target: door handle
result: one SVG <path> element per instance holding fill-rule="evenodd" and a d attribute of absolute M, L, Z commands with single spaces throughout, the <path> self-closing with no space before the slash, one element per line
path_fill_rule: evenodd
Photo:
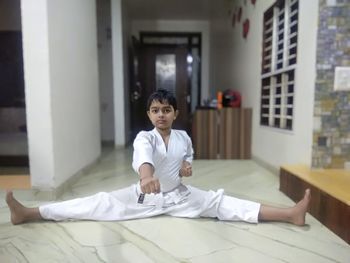
<path fill-rule="evenodd" d="M 134 91 L 132 94 L 132 99 L 133 101 L 137 101 L 141 96 L 139 92 L 138 91 Z"/>
<path fill-rule="evenodd" d="M 139 100 L 142 95 L 142 91 L 141 93 L 142 89 L 141 84 L 138 80 L 135 84 L 135 86 L 136 86 L 134 91 L 133 91 L 131 95 L 131 99 L 133 102 Z"/>

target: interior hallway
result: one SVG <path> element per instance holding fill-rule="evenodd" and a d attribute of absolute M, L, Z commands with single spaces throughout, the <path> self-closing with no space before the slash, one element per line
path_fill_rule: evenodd
<path fill-rule="evenodd" d="M 35 223 L 13 226 L 9 221 L 9 212 L 4 199 L 5 191 L 0 189 L 0 262 L 160 262 L 296 262 L 350 262 L 350 246 L 308 214 L 306 220 L 308 225 L 299 227 L 283 223 L 261 223 L 257 225 L 238 222 L 221 222 L 211 219 L 184 219 L 162 216 L 155 218 L 118 222 L 55 222 Z M 185 178 L 185 182 L 204 189 L 224 188 L 227 194 L 275 205 L 282 206 L 293 205 L 292 201 L 279 191 L 279 178 L 253 161 L 221 160 L 196 160 L 193 165 L 194 171 L 192 178 Z M 87 172 L 63 194 L 62 199 L 68 199 L 92 194 L 98 191 L 109 191 L 129 185 L 137 181 L 137 177 L 131 168 L 131 150 L 105 151 L 100 161 Z M 26 191 L 14 190 L 16 197 L 26 205 L 33 206 L 42 203 L 37 201 L 26 201 Z"/>

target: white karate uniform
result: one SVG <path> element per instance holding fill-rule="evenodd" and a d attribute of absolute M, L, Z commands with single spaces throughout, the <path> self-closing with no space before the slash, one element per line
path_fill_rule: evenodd
<path fill-rule="evenodd" d="M 139 183 L 109 193 L 101 192 L 91 196 L 50 204 L 39 206 L 40 213 L 43 218 L 56 221 L 69 219 L 92 220 L 111 221 L 132 219 L 150 217 L 163 214 L 179 217 L 195 218 L 202 217 L 211 217 L 223 220 L 257 223 L 260 204 L 255 202 L 239 199 L 225 195 L 223 190 L 213 191 L 204 191 L 194 187 L 182 184 L 182 179 L 179 174 L 183 161 L 192 162 L 193 153 L 191 140 L 185 131 L 172 129 L 167 148 L 161 136 L 156 129 L 140 132 L 134 142 L 133 167 L 137 174 L 142 163 L 150 163 L 155 169 L 154 175 L 159 179 L 161 190 L 160 194 L 146 194 L 142 204 L 138 202 L 141 192 Z"/>

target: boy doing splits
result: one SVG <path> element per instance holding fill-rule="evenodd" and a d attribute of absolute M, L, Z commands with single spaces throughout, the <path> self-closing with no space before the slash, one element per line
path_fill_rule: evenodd
<path fill-rule="evenodd" d="M 311 196 L 309 188 L 305 192 L 304 197 L 295 206 L 287 208 L 281 208 L 263 205 L 255 202 L 235 198 L 224 194 L 224 190 L 212 191 L 204 191 L 192 186 L 182 184 L 182 177 L 187 177 L 192 175 L 191 165 L 193 157 L 193 153 L 191 140 L 185 131 L 172 129 L 172 125 L 178 114 L 176 99 L 171 93 L 165 90 L 158 90 L 148 99 L 147 112 L 148 116 L 155 129 L 148 131 L 142 131 L 137 135 L 133 145 L 134 149 L 132 167 L 139 175 L 139 182 L 131 186 L 108 193 L 101 192 L 91 196 L 60 202 L 48 204 L 33 208 L 25 207 L 14 198 L 12 191 L 7 191 L 6 200 L 11 212 L 11 220 L 14 225 L 35 220 L 53 220 L 57 221 L 70 219 L 81 220 L 90 220 L 113 221 L 151 217 L 163 214 L 178 217 L 194 218 L 205 217 L 217 218 L 221 220 L 236 221 L 243 221 L 254 223 L 261 221 L 278 221 L 301 225 L 305 225 L 305 217 Z"/>

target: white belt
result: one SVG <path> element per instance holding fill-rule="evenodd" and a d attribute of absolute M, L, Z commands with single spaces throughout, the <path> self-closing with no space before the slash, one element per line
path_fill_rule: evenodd
<path fill-rule="evenodd" d="M 140 205 L 153 206 L 155 206 L 159 208 L 163 207 L 164 208 L 168 207 L 185 202 L 190 194 L 190 192 L 186 186 L 182 184 L 172 190 L 168 192 L 163 192 L 155 194 L 154 193 L 148 194 L 143 194 L 141 191 L 140 184 L 137 184 L 136 189 L 137 194 L 139 197 L 139 201 Z"/>

